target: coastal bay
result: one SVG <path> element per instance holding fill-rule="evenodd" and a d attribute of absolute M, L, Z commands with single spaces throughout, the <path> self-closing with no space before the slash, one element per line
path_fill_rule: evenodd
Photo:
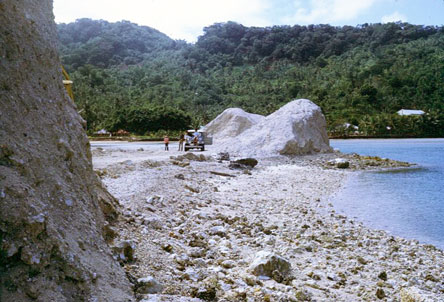
<path fill-rule="evenodd" d="M 395 235 L 418 240 L 424 243 L 433 244 L 444 250 L 444 139 L 367 139 L 365 140 L 331 140 L 332 146 L 346 153 L 354 153 L 391 158 L 416 164 L 409 169 L 369 172 L 361 173 L 348 182 L 341 194 L 332 200 L 336 210 L 345 215 L 363 222 L 370 227 L 386 230 Z"/>

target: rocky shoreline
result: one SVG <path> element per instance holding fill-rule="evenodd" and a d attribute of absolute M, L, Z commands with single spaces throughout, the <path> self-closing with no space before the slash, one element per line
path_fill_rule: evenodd
<path fill-rule="evenodd" d="M 145 301 L 444 301 L 444 253 L 432 246 L 420 244 L 416 241 L 393 237 L 383 231 L 373 230 L 334 212 L 328 200 L 356 170 L 382 168 L 404 167 L 409 164 L 376 158 L 365 158 L 353 155 L 347 156 L 337 153 L 287 158 L 259 159 L 259 163 L 255 168 L 229 169 L 230 162 L 218 160 L 208 152 L 179 155 L 176 151 L 168 154 L 156 151 L 133 151 L 93 149 L 93 162 L 96 170 L 109 190 L 120 202 L 123 208 L 123 214 L 115 228 L 120 237 L 114 242 L 116 254 L 133 284 L 138 299 Z M 338 162 L 349 161 L 348 168 L 339 168 Z"/>

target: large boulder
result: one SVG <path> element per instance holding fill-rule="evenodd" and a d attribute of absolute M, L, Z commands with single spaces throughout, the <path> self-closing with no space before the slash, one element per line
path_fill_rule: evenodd
<path fill-rule="evenodd" d="M 67 95 L 62 82 L 61 64 L 57 52 L 57 36 L 51 0 L 29 0 L 25 1 L 3 0 L 0 4 L 0 163 L 0 301 L 133 301 L 131 288 L 123 270 L 113 258 L 104 237 L 112 236 L 110 225 L 117 217 L 115 200 L 102 187 L 92 168 L 89 142 L 83 127 L 85 123 L 78 113 L 75 104 Z"/>
<path fill-rule="evenodd" d="M 319 107 L 309 100 L 305 99 L 299 99 L 291 102 L 282 107 L 278 110 L 232 139 L 220 142 L 216 141 L 216 148 L 219 144 L 219 150 L 242 156 L 256 157 L 282 155 L 300 155 L 321 152 L 332 152 L 326 130 L 326 123 L 325 118 Z"/>
<path fill-rule="evenodd" d="M 248 113 L 243 110 L 239 108 L 228 108 L 220 114 L 213 120 L 205 126 L 205 130 L 208 135 L 213 137 L 214 140 L 220 141 L 233 138 L 237 136 L 254 125 L 260 122 L 266 118 L 261 115 Z"/>

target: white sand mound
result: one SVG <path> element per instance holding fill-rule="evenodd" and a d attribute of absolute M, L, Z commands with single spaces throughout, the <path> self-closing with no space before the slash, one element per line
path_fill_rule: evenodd
<path fill-rule="evenodd" d="M 226 139 L 231 139 L 237 136 L 254 125 L 265 119 L 265 117 L 261 115 L 248 113 L 243 110 L 239 108 L 229 108 L 224 111 L 215 118 L 215 119 L 205 126 L 205 130 L 213 139 L 218 141 L 222 141 Z"/>
<path fill-rule="evenodd" d="M 331 150 L 326 130 L 326 122 L 319 106 L 306 99 L 298 99 L 287 104 L 237 136 L 221 141 L 215 140 L 215 146 L 219 151 L 229 152 L 234 155 L 256 157 L 263 157 L 281 155 L 300 155 L 318 152 L 330 152 Z M 231 127 L 228 123 L 225 127 Z"/>

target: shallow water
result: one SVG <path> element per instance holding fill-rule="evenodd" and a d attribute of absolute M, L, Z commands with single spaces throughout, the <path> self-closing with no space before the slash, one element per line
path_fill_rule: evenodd
<path fill-rule="evenodd" d="M 340 150 L 345 153 L 357 153 L 363 155 L 379 156 L 419 164 L 412 169 L 378 172 L 365 172 L 350 180 L 344 188 L 333 201 L 336 211 L 363 222 L 370 227 L 386 230 L 394 235 L 418 240 L 423 243 L 433 244 L 444 250 L 444 139 L 368 139 L 366 140 L 330 140 L 331 146 Z"/>
<path fill-rule="evenodd" d="M 108 150 L 119 150 L 117 149 L 126 150 L 133 150 L 131 151 L 137 150 L 141 148 L 145 150 L 155 151 L 156 150 L 163 150 L 164 144 L 163 142 L 154 141 L 144 142 L 137 142 L 115 141 L 90 141 L 91 147 L 94 148 L 100 148 Z M 170 143 L 170 146 L 175 145 L 177 148 L 177 142 L 172 142 L 174 143 Z"/>

